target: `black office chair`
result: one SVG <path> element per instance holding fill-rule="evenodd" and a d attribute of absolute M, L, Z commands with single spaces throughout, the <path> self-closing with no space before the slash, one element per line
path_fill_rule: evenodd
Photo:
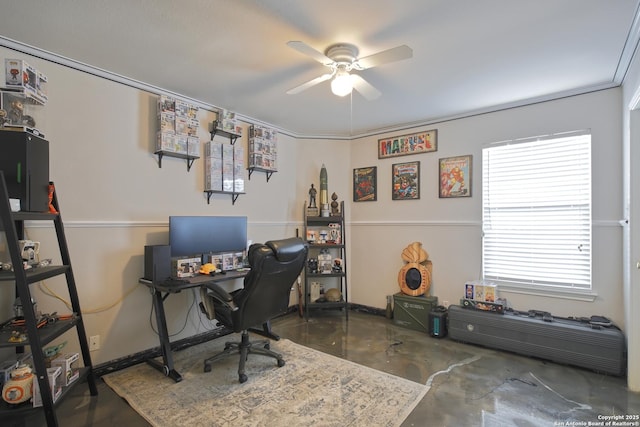
<path fill-rule="evenodd" d="M 240 383 L 246 382 L 245 363 L 249 353 L 260 354 L 276 358 L 278 367 L 284 366 L 285 362 L 280 354 L 270 350 L 269 340 L 249 342 L 249 330 L 262 324 L 264 335 L 277 339 L 277 336 L 270 334 L 270 320 L 288 309 L 291 288 L 302 271 L 307 255 L 308 249 L 306 243 L 301 238 L 288 238 L 286 239 L 269 241 L 264 244 L 254 244 L 249 248 L 248 257 L 250 271 L 244 280 L 244 287 L 230 294 L 214 283 L 206 285 L 207 292 L 203 294 L 205 311 L 209 317 L 213 314 L 217 320 L 237 333 L 241 333 L 241 342 L 226 342 L 222 352 L 204 361 L 204 372 L 210 372 L 212 363 L 236 351 L 240 352 L 240 358 L 238 371 Z M 215 313 L 210 313 L 212 306 Z"/>

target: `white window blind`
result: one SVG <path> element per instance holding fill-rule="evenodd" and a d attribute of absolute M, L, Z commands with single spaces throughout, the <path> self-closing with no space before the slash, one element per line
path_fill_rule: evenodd
<path fill-rule="evenodd" d="M 483 149 L 483 277 L 501 284 L 532 289 L 591 290 L 591 137 L 589 133 L 581 132 L 499 144 Z"/>

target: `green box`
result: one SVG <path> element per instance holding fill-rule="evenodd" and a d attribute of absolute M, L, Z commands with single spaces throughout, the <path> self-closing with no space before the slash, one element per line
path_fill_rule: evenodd
<path fill-rule="evenodd" d="M 423 332 L 428 333 L 430 329 L 429 320 L 429 312 L 438 305 L 438 298 L 434 296 L 412 296 L 401 293 L 394 294 L 394 304 L 393 315 L 395 324 L 401 326 Z"/>

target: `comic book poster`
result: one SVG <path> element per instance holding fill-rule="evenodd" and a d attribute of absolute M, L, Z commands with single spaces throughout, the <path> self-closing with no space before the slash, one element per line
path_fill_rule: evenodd
<path fill-rule="evenodd" d="M 366 167 L 364 168 L 358 168 L 354 169 L 353 184 L 353 202 L 373 201 L 377 201 L 377 167 Z"/>
<path fill-rule="evenodd" d="M 420 199 L 420 162 L 410 162 L 406 163 L 392 164 L 392 200 L 401 200 Z"/>
<path fill-rule="evenodd" d="M 444 198 L 471 197 L 471 187 L 472 155 L 456 157 L 442 158 L 439 161 L 439 197 Z"/>
<path fill-rule="evenodd" d="M 437 130 L 435 130 L 423 131 L 411 134 L 392 137 L 378 140 L 378 159 L 437 151 Z"/>

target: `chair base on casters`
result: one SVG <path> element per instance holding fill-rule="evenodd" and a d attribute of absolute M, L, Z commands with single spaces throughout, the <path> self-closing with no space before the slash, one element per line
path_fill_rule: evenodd
<path fill-rule="evenodd" d="M 223 351 L 209 358 L 204 361 L 204 372 L 210 372 L 212 363 L 236 352 L 240 354 L 239 369 L 238 367 L 239 382 L 242 383 L 246 382 L 248 378 L 245 372 L 245 363 L 250 353 L 268 356 L 277 359 L 277 367 L 285 366 L 285 362 L 281 355 L 270 350 L 270 341 L 264 340 L 249 342 L 249 334 L 246 330 L 242 331 L 241 342 L 226 342 Z"/>

